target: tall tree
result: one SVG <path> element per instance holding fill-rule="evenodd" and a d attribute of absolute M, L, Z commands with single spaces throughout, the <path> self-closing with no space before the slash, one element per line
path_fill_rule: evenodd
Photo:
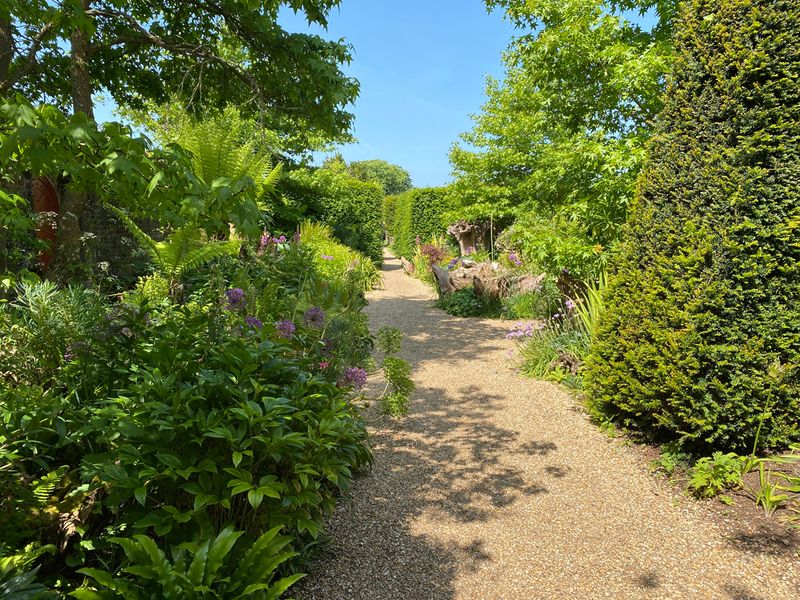
<path fill-rule="evenodd" d="M 490 78 L 487 84 L 488 101 L 476 117 L 474 130 L 463 135 L 450 154 L 456 180 L 451 193 L 465 215 L 475 218 L 506 215 L 524 215 L 528 224 L 561 229 L 555 238 L 575 237 L 579 248 L 611 244 L 624 222 L 652 120 L 661 107 L 660 95 L 672 53 L 670 35 L 675 0 L 633 0 L 622 2 L 603 0 L 486 0 L 490 9 L 503 9 L 520 32 L 503 56 L 507 74 L 502 82 Z M 647 12 L 655 26 L 645 27 L 629 11 Z"/>
<path fill-rule="evenodd" d="M 385 195 L 395 195 L 406 191 L 412 188 L 412 183 L 410 174 L 403 168 L 383 160 L 367 160 L 363 161 L 355 161 L 350 163 L 349 170 L 352 176 L 362 181 L 378 183 L 383 188 Z"/>
<path fill-rule="evenodd" d="M 193 113 L 232 103 L 284 137 L 286 150 L 304 150 L 322 140 L 348 140 L 352 115 L 344 108 L 357 97 L 358 83 L 344 75 L 339 67 L 350 60 L 350 48 L 342 41 L 327 41 L 316 35 L 287 33 L 278 23 L 279 10 L 283 5 L 304 13 L 309 21 L 325 26 L 328 13 L 341 0 L 224 0 L 220 2 L 197 0 L 0 0 L 0 96 L 20 92 L 33 102 L 47 101 L 93 119 L 93 96 L 99 92 L 108 93 L 117 104 L 135 109 L 176 98 Z M 58 246 L 51 267 L 55 275 L 82 260 L 82 241 L 88 213 L 96 213 L 96 205 L 88 191 L 72 190 L 62 198 L 58 227 Z M 107 221 L 101 214 L 98 227 L 105 228 Z"/>

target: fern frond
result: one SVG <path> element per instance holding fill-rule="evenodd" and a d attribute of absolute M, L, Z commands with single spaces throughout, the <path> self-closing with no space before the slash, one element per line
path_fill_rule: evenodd
<path fill-rule="evenodd" d="M 154 261 L 158 262 L 163 267 L 157 244 L 154 240 L 137 226 L 135 222 L 122 211 L 116 207 L 108 205 L 108 207 L 117 217 L 129 231 L 140 245 L 149 252 Z"/>
<path fill-rule="evenodd" d="M 224 256 L 237 254 L 240 250 L 241 244 L 241 240 L 231 240 L 223 242 L 210 242 L 189 251 L 183 256 L 181 263 L 177 265 L 175 272 L 175 276 L 180 276 L 188 270 L 198 267 L 214 259 Z"/>
<path fill-rule="evenodd" d="M 166 240 L 157 244 L 158 251 L 160 256 L 164 272 L 170 277 L 175 277 L 180 269 L 179 268 L 188 253 L 202 244 L 201 237 L 201 230 L 194 226 L 188 225 L 175 230 Z"/>
<path fill-rule="evenodd" d="M 283 170 L 283 163 L 278 163 L 270 172 L 266 177 L 261 185 L 262 190 L 267 193 L 273 194 L 276 190 L 276 185 L 282 176 Z"/>

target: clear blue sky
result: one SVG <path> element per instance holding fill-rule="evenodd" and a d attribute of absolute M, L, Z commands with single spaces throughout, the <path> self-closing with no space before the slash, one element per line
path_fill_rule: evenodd
<path fill-rule="evenodd" d="M 344 71 L 361 82 L 361 93 L 354 107 L 356 144 L 344 146 L 340 150 L 346 160 L 382 159 L 401 166 L 410 171 L 414 185 L 421 187 L 446 184 L 450 179 L 449 148 L 459 134 L 471 128 L 470 114 L 477 113 L 484 101 L 484 81 L 487 74 L 502 78 L 501 55 L 515 31 L 499 12 L 488 14 L 482 0 L 343 0 L 341 6 L 330 15 L 328 31 L 319 33 L 329 39 L 343 38 L 354 47 L 354 60 Z M 286 10 L 282 17 L 282 26 L 291 31 L 309 31 L 303 17 Z"/>

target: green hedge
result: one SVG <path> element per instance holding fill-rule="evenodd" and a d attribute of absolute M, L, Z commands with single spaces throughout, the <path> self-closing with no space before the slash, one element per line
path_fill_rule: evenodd
<path fill-rule="evenodd" d="M 364 254 L 376 262 L 382 261 L 383 232 L 382 215 L 383 190 L 378 184 L 359 181 L 346 173 L 323 168 L 314 170 L 302 169 L 288 173 L 281 185 L 281 190 L 293 210 L 294 223 L 286 223 L 295 226 L 298 222 L 308 219 L 322 222 L 330 226 L 336 238 L 346 245 Z"/>
<path fill-rule="evenodd" d="M 445 187 L 413 189 L 403 194 L 388 197 L 383 201 L 384 221 L 388 233 L 393 242 L 393 249 L 397 255 L 409 258 L 414 254 L 415 241 L 418 236 L 423 242 L 429 241 L 435 236 L 441 236 L 446 234 L 446 223 L 443 215 L 451 208 L 445 192 Z"/>
<path fill-rule="evenodd" d="M 763 419 L 759 446 L 776 447 L 800 438 L 800 245 L 797 241 L 800 225 L 800 56 L 800 4 L 793 0 L 694 0 L 686 4 L 677 30 L 677 58 L 648 164 L 643 174 L 616 274 L 611 278 L 606 298 L 607 312 L 601 322 L 588 366 L 587 383 L 592 405 L 634 427 L 702 449 L 750 450 Z"/>

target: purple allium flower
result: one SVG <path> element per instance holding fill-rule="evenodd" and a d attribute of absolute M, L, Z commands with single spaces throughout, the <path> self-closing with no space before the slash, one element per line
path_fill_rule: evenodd
<path fill-rule="evenodd" d="M 352 387 L 357 390 L 360 390 L 366 384 L 367 374 L 364 369 L 356 367 L 351 367 L 346 369 L 344 373 L 338 381 L 338 385 L 341 387 Z"/>
<path fill-rule="evenodd" d="M 260 239 L 259 248 L 259 253 L 263 253 L 267 249 L 270 244 L 271 239 L 268 232 L 264 232 Z"/>
<path fill-rule="evenodd" d="M 512 252 L 508 255 L 509 260 L 516 266 L 519 267 L 523 264 L 521 260 L 516 253 Z"/>
<path fill-rule="evenodd" d="M 260 330 L 264 327 L 262 321 L 257 318 L 253 316 L 249 316 L 245 318 L 245 323 L 249 326 L 254 329 Z"/>
<path fill-rule="evenodd" d="M 228 308 L 232 310 L 237 309 L 244 305 L 245 297 L 245 293 L 243 289 L 239 288 L 233 288 L 226 291 L 225 294 L 228 301 Z"/>
<path fill-rule="evenodd" d="M 328 255 L 322 254 L 321 257 L 323 260 L 330 261 L 334 259 L 334 257 L 330 255 Z"/>
<path fill-rule="evenodd" d="M 574 311 L 577 305 L 572 299 L 567 299 L 565 303 L 565 305 L 568 311 Z"/>
<path fill-rule="evenodd" d="M 276 329 L 280 337 L 286 339 L 291 339 L 296 330 L 295 324 L 291 320 L 285 319 L 276 323 Z"/>
<path fill-rule="evenodd" d="M 304 322 L 306 326 L 320 329 L 324 326 L 325 320 L 325 313 L 320 307 L 310 307 L 304 314 Z"/>
<path fill-rule="evenodd" d="M 281 243 L 281 244 L 286 242 L 287 240 L 286 236 L 285 235 L 281 235 L 278 239 L 278 242 Z"/>

